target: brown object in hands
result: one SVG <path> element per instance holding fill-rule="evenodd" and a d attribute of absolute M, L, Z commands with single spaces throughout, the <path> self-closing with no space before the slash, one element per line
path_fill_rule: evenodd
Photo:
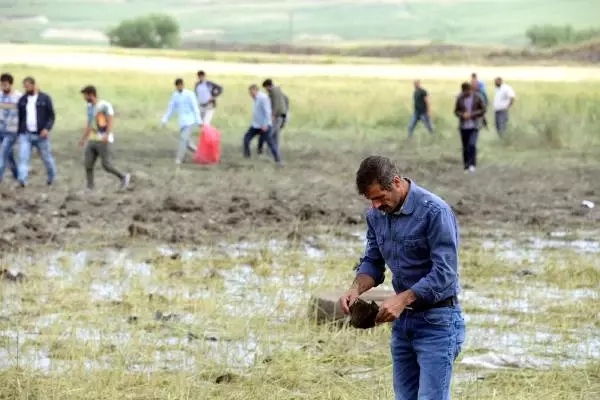
<path fill-rule="evenodd" d="M 379 310 L 379 306 L 373 300 L 369 303 L 359 298 L 351 305 L 350 310 L 351 314 L 350 325 L 358 329 L 366 329 L 371 328 L 375 326 L 375 319 L 378 314 Z"/>

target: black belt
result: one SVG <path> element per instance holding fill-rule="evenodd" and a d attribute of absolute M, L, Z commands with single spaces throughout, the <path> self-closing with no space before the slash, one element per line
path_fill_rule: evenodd
<path fill-rule="evenodd" d="M 423 312 L 433 308 L 452 307 L 458 304 L 458 298 L 455 296 L 449 298 L 433 304 L 428 304 L 421 302 L 418 300 L 411 304 L 411 305 L 406 307 L 406 310 L 414 312 Z"/>

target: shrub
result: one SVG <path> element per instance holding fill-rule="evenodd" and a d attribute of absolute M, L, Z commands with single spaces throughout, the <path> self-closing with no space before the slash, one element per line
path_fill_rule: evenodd
<path fill-rule="evenodd" d="M 561 45 L 578 43 L 589 40 L 593 38 L 600 37 L 600 29 L 593 29 L 575 30 L 572 26 L 568 25 L 561 26 L 555 25 L 535 25 L 526 30 L 526 35 L 532 45 L 538 47 L 547 48 Z"/>
<path fill-rule="evenodd" d="M 179 46 L 180 40 L 180 28 L 178 23 L 172 16 L 163 14 L 150 14 L 150 15 L 122 21 L 119 25 L 109 30 L 107 34 L 111 45 L 116 46 L 130 48 L 174 48 Z"/>

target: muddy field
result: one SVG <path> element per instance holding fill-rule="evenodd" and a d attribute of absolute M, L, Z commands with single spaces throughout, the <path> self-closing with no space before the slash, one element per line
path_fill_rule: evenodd
<path fill-rule="evenodd" d="M 310 81 L 300 77 L 283 81 L 295 107 L 281 141 L 285 168 L 276 168 L 268 153 L 245 161 L 241 153 L 241 138 L 249 119 L 248 77 L 216 76 L 227 91 L 214 120 L 222 135 L 222 163 L 205 167 L 188 162 L 176 170 L 174 156 L 177 143 L 176 121 L 161 131 L 158 126 L 172 87 L 172 75 L 69 71 L 12 66 L 15 76 L 35 75 L 44 89 L 53 94 L 59 118 L 52 137 L 59 181 L 47 188 L 44 168 L 34 151 L 30 186 L 18 189 L 7 170 L 0 191 L 0 386 L 9 398 L 256 399 L 379 399 L 392 397 L 388 326 L 362 331 L 317 323 L 308 303 L 314 295 L 346 288 L 353 278 L 353 268 L 364 249 L 366 201 L 355 194 L 355 170 L 364 156 L 377 152 L 395 159 L 404 175 L 445 198 L 455 210 L 462 229 L 460 298 L 468 325 L 468 337 L 455 372 L 453 394 L 462 399 L 566 400 L 596 399 L 600 386 L 598 230 L 600 197 L 597 129 L 598 108 L 594 83 L 581 84 L 517 83 L 520 96 L 509 137 L 500 140 L 493 131 L 481 131 L 477 172 L 464 174 L 454 117 L 442 111 L 451 109 L 456 82 L 430 83 L 436 103 L 436 135 L 429 137 L 421 126 L 410 141 L 404 132 L 410 110 L 410 82 L 383 81 L 353 82 L 331 78 Z M 114 165 L 133 176 L 131 188 L 118 192 L 119 182 L 96 165 L 96 192 L 85 192 L 83 153 L 77 146 L 85 119 L 85 105 L 78 96 L 81 86 L 97 81 L 118 111 Z M 392 84 L 397 90 L 381 96 Z"/>
<path fill-rule="evenodd" d="M 287 166 L 281 171 L 274 169 L 267 155 L 249 162 L 241 161 L 234 146 L 224 148 L 224 158 L 219 166 L 201 167 L 189 163 L 177 172 L 171 163 L 169 151 L 143 155 L 134 150 L 120 153 L 119 162 L 125 170 L 133 171 L 133 184 L 126 192 L 116 192 L 116 183 L 98 166 L 96 173 L 103 186 L 94 193 L 83 192 L 83 172 L 77 158 L 64 158 L 65 153 L 59 151 L 59 182 L 50 189 L 41 185 L 46 175 L 41 163 L 36 163 L 31 185 L 24 189 L 15 188 L 8 177 L 0 190 L 3 219 L 1 239 L 3 249 L 34 248 L 40 245 L 61 246 L 92 242 L 122 245 L 130 240 L 198 244 L 225 237 L 235 240 L 254 234 L 275 238 L 293 237 L 317 230 L 342 232 L 348 229 L 364 229 L 363 217 L 368 204 L 355 193 L 353 175 L 361 158 L 361 151 L 349 149 L 336 155 L 331 151 L 313 149 L 305 151 L 298 150 L 286 153 Z M 483 231 L 504 228 L 545 232 L 558 229 L 592 229 L 600 220 L 599 211 L 581 205 L 582 200 L 600 201 L 600 191 L 593 177 L 600 173 L 598 166 L 561 167 L 537 166 L 484 165 L 473 175 L 464 175 L 457 157 L 445 155 L 431 161 L 412 154 L 410 149 L 401 149 L 397 152 L 383 151 L 399 162 L 405 175 L 443 196 L 452 205 L 465 231 Z M 146 165 L 125 159 L 139 160 L 149 156 L 156 161 Z"/>

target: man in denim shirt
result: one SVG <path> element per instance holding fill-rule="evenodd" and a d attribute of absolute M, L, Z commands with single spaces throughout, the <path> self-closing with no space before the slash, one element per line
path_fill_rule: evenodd
<path fill-rule="evenodd" d="M 405 178 L 401 177 L 395 164 L 386 157 L 370 156 L 361 163 L 356 179 L 358 191 L 373 203 L 367 215 L 367 245 L 353 285 L 339 301 L 344 313 L 349 313 L 352 305 L 361 294 L 383 282 L 386 263 L 392 272 L 392 282 L 396 295 L 384 301 L 376 318 L 377 323 L 393 322 L 391 344 L 395 398 L 399 400 L 450 400 L 450 386 L 453 363 L 460 352 L 465 336 L 465 325 L 457 298 L 459 283 L 457 268 L 459 236 L 456 219 L 451 209 L 442 199 Z"/>
<path fill-rule="evenodd" d="M 18 173 L 16 161 L 15 161 L 13 148 L 18 138 L 18 125 L 19 125 L 17 104 L 22 94 L 13 88 L 14 79 L 11 74 L 5 73 L 0 76 L 0 170 L 0 182 L 2 182 L 5 168 L 8 165 L 15 180 L 18 179 Z"/>

